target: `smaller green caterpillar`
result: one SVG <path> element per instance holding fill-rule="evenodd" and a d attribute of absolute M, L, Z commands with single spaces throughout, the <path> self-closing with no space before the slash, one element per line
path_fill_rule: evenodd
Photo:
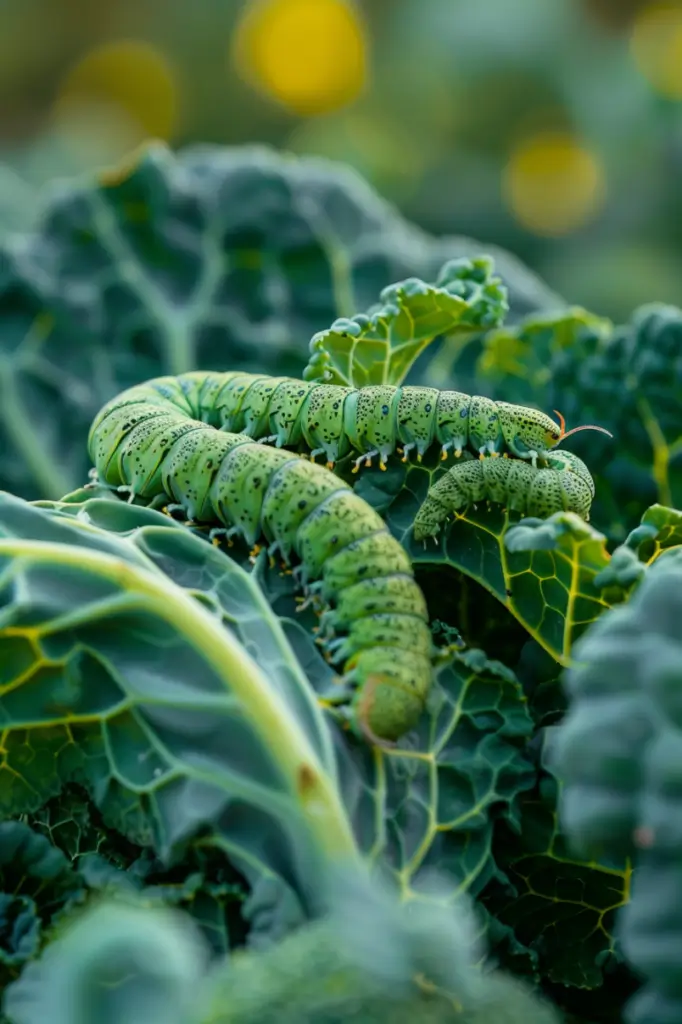
<path fill-rule="evenodd" d="M 547 466 L 535 467 L 525 461 L 507 458 L 487 459 L 482 461 L 470 460 L 452 467 L 430 488 L 427 497 L 416 515 L 413 529 L 416 541 L 436 536 L 449 515 L 473 503 L 486 500 L 502 504 L 509 509 L 523 514 L 545 518 L 558 511 L 572 511 L 587 521 L 595 490 L 594 483 L 585 463 L 570 451 L 554 451 L 546 460 Z"/>

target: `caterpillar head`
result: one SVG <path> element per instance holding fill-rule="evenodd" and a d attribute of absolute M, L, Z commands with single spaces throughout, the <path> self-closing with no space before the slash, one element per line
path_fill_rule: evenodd
<path fill-rule="evenodd" d="M 497 405 L 504 440 L 512 453 L 518 457 L 526 459 L 545 455 L 557 446 L 567 437 L 581 430 L 589 429 L 601 431 L 611 437 L 613 436 L 607 429 L 594 425 L 578 426 L 566 432 L 564 416 L 555 410 L 560 423 L 557 423 L 546 414 L 538 410 L 498 401 Z"/>
<path fill-rule="evenodd" d="M 592 424 L 581 425 L 573 428 L 567 432 L 565 429 L 565 421 L 563 415 L 555 409 L 555 414 L 558 418 L 560 422 L 560 432 L 558 440 L 553 447 L 557 445 L 567 437 L 582 430 L 593 430 L 604 433 L 609 437 L 613 438 L 613 434 L 606 429 L 600 426 Z M 564 457 L 568 457 L 569 467 L 581 475 L 586 476 L 591 482 L 591 477 L 584 463 L 576 456 L 568 452 L 563 452 Z"/>

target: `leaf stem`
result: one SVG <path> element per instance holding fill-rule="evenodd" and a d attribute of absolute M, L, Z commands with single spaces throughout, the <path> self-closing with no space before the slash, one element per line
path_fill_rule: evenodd
<path fill-rule="evenodd" d="M 333 781 L 323 767 L 294 715 L 238 641 L 227 632 L 218 621 L 180 587 L 165 576 L 156 577 L 153 573 L 106 554 L 51 542 L 21 539 L 0 539 L 0 556 L 66 567 L 94 574 L 143 597 L 146 610 L 157 616 L 190 642 L 239 700 L 245 715 L 287 783 L 317 848 L 328 861 L 358 861 L 360 857 L 347 816 Z"/>
<path fill-rule="evenodd" d="M 16 382 L 12 374 L 4 364 L 0 364 L 0 386 L 3 426 L 10 439 L 10 447 L 14 447 L 31 474 L 36 488 L 39 492 L 55 499 L 65 492 L 70 482 L 58 468 L 56 460 L 49 454 L 44 439 L 35 431 L 35 419 L 28 415 L 19 396 Z"/>

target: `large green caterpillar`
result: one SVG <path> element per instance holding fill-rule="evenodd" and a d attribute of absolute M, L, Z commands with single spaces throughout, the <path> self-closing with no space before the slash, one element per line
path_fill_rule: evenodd
<path fill-rule="evenodd" d="M 98 476 L 105 483 L 146 499 L 165 496 L 195 522 L 218 522 L 227 528 L 217 531 L 242 537 L 250 546 L 265 536 L 271 556 L 276 550 L 287 564 L 293 550 L 300 560 L 299 578 L 326 608 L 321 620 L 321 642 L 333 662 L 343 662 L 345 688 L 339 694 L 351 696 L 350 715 L 353 725 L 379 741 L 396 739 L 415 724 L 425 704 L 433 673 L 433 648 L 424 598 L 414 579 L 411 562 L 405 550 L 388 532 L 380 516 L 343 481 L 323 467 L 289 452 L 263 446 L 243 435 L 220 431 L 191 416 L 200 405 L 203 376 L 192 391 L 190 378 L 162 385 L 144 385 L 109 402 L 93 421 L 87 446 Z"/>
<path fill-rule="evenodd" d="M 397 449 L 402 451 L 404 462 L 415 448 L 419 460 L 434 443 L 440 444 L 443 459 L 452 451 L 458 458 L 467 447 L 482 457 L 507 451 L 518 458 L 529 459 L 533 465 L 573 432 L 592 428 L 611 435 L 603 428 L 586 424 L 567 432 L 561 415 L 559 425 L 539 410 L 457 392 L 424 387 L 380 385 L 356 389 L 340 386 L 235 372 L 192 372 L 181 376 L 156 378 L 143 386 L 148 395 L 150 389 L 174 400 L 180 395 L 189 415 L 219 428 L 246 435 L 280 447 L 307 446 L 312 459 L 324 454 L 329 468 L 350 452 L 357 452 L 355 471 L 378 455 L 381 468 L 386 468 L 386 458 Z M 138 387 L 122 394 L 119 401 L 138 402 Z"/>
<path fill-rule="evenodd" d="M 420 540 L 436 536 L 445 520 L 453 513 L 476 502 L 487 500 L 498 503 L 523 514 L 545 518 L 558 511 L 572 511 L 587 521 L 595 491 L 594 482 L 584 462 L 571 452 L 554 450 L 546 459 L 546 467 L 535 467 L 525 461 L 507 458 L 466 461 L 452 467 L 431 486 L 426 499 L 416 515 L 413 530 L 415 539 Z"/>

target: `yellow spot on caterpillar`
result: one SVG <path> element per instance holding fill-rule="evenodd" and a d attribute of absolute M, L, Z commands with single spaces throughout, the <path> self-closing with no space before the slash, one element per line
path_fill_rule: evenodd
<path fill-rule="evenodd" d="M 418 453 L 417 455 L 417 459 L 418 463 L 422 463 L 423 459 L 423 457 L 421 453 Z"/>
<path fill-rule="evenodd" d="M 382 471 L 386 471 L 387 469 L 386 463 L 382 460 L 380 460 L 379 466 Z"/>
<path fill-rule="evenodd" d="M 496 458 L 499 457 L 500 452 L 494 451 L 491 453 L 490 454 L 492 458 Z"/>
<path fill-rule="evenodd" d="M 335 463 L 332 461 L 328 461 L 326 464 L 326 466 L 329 470 L 333 470 L 334 468 Z"/>
<path fill-rule="evenodd" d="M 457 458 L 461 457 L 462 453 L 462 449 L 460 448 L 458 449 L 456 449 L 454 453 L 455 457 Z"/>
<path fill-rule="evenodd" d="M 252 561 L 256 558 L 263 549 L 261 545 L 255 544 L 251 551 L 249 553 L 249 557 Z"/>

